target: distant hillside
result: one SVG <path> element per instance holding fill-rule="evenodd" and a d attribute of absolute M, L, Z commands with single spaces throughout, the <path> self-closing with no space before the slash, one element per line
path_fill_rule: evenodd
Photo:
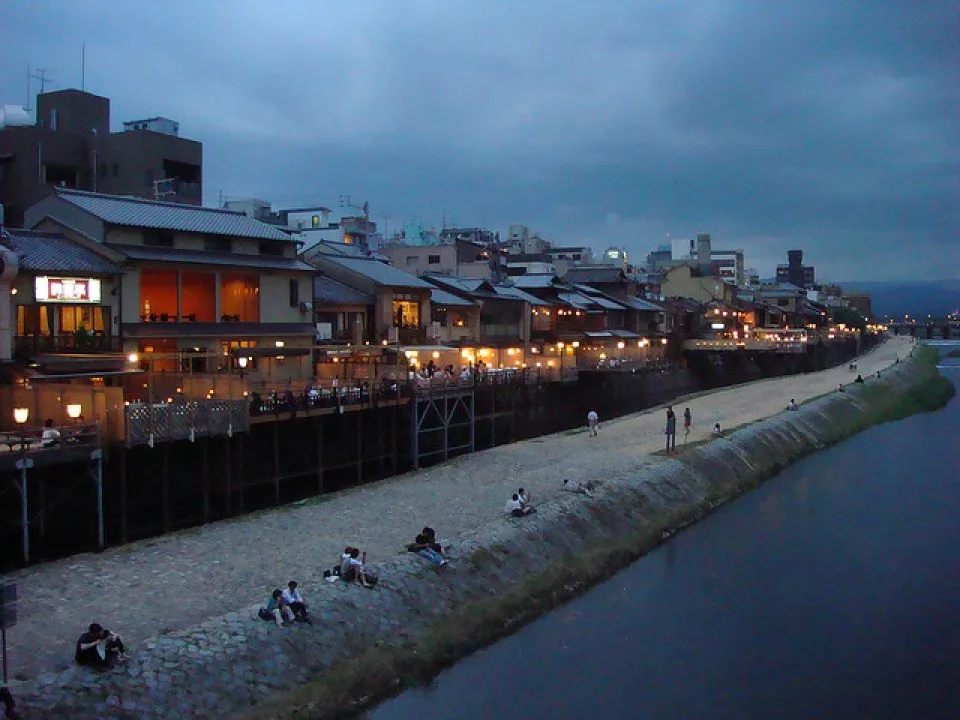
<path fill-rule="evenodd" d="M 960 278 L 925 282 L 836 282 L 847 292 L 865 292 L 871 295 L 874 314 L 881 318 L 884 314 L 901 316 L 905 313 L 915 317 L 924 317 L 928 314 L 939 316 L 960 310 Z"/>

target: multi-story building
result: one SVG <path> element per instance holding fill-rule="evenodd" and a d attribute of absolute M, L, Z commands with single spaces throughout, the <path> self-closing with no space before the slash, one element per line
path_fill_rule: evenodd
<path fill-rule="evenodd" d="M 815 268 L 812 266 L 807 266 L 803 264 L 803 250 L 790 250 L 788 253 L 788 263 L 785 265 L 777 265 L 776 270 L 776 278 L 778 282 L 787 282 L 798 287 L 805 289 L 812 289 L 815 283 Z"/>
<path fill-rule="evenodd" d="M 108 338 L 119 338 L 123 354 L 134 364 L 157 372 L 244 373 L 254 379 L 281 380 L 310 377 L 315 331 L 311 310 L 314 268 L 297 258 L 297 244 L 287 233 L 237 212 L 64 189 L 58 189 L 26 212 L 26 223 L 32 229 L 60 235 L 123 268 L 121 273 L 98 285 L 101 300 L 96 305 L 108 308 L 91 317 L 88 335 L 100 331 Z M 35 301 L 40 310 L 26 309 L 43 333 L 44 306 L 86 296 L 92 303 L 94 285 L 84 279 L 86 290 L 76 282 L 47 283 L 42 297 L 39 284 Z M 63 319 L 48 326 L 54 332 L 71 332 L 86 316 L 85 303 L 68 328 Z M 52 345 L 70 347 L 69 342 Z"/>
<path fill-rule="evenodd" d="M 381 248 L 380 254 L 386 257 L 394 267 L 419 276 L 428 273 L 454 275 L 476 278 L 491 279 L 497 270 L 497 250 L 495 246 L 486 246 L 470 240 L 454 239 L 439 245 L 402 245 L 395 244 Z M 502 256 L 499 268 L 505 267 L 505 263 Z"/>
<path fill-rule="evenodd" d="M 111 133 L 110 99 L 70 88 L 37 95 L 36 122 L 0 126 L 0 202 L 6 207 L 6 224 L 12 227 L 22 226 L 26 210 L 55 188 L 79 189 L 104 193 L 130 195 L 199 205 L 202 201 L 202 144 L 179 136 L 179 124 L 166 118 L 155 118 L 124 123 L 124 131 Z"/>

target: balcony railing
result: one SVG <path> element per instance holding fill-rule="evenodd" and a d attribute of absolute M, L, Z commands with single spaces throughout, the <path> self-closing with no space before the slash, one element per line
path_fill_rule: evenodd
<path fill-rule="evenodd" d="M 249 424 L 246 400 L 232 400 L 212 399 L 192 402 L 152 403 L 133 403 L 125 407 L 126 429 L 125 437 L 128 446 L 152 445 L 157 442 L 193 439 L 198 437 L 229 436 L 236 432 L 246 431 Z"/>
<path fill-rule="evenodd" d="M 41 335 L 19 336 L 15 338 L 16 351 L 20 354 L 53 353 L 86 353 L 119 352 L 121 348 L 120 338 L 103 334 L 92 333 L 85 335 L 78 335 L 73 333 L 64 335 Z"/>

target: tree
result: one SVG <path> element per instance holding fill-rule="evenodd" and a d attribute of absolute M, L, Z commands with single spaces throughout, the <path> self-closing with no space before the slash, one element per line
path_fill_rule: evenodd
<path fill-rule="evenodd" d="M 856 329 L 862 331 L 865 329 L 867 322 L 866 318 L 856 310 L 852 308 L 843 306 L 837 306 L 832 309 L 832 319 L 834 324 L 843 324 L 848 328 Z"/>

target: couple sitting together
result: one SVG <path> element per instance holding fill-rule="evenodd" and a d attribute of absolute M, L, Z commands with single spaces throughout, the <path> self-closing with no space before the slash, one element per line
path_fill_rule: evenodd
<path fill-rule="evenodd" d="M 258 614 L 261 619 L 268 621 L 275 621 L 278 628 L 284 626 L 284 618 L 289 624 L 297 620 L 312 624 L 307 614 L 307 606 L 298 589 L 298 582 L 290 581 L 286 590 L 277 589 L 273 590 L 265 608 L 260 608 Z"/>
<path fill-rule="evenodd" d="M 529 495 L 523 488 L 519 488 L 518 492 L 512 495 L 512 499 L 506 503 L 505 511 L 515 517 L 522 517 L 531 514 L 536 513 L 536 508 L 531 504 Z"/>

